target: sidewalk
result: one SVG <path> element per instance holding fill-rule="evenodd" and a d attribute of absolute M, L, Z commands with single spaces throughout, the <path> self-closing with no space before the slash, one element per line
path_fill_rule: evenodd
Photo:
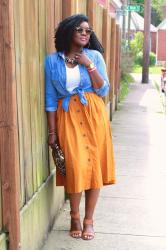
<path fill-rule="evenodd" d="M 104 250 L 166 250 L 166 155 L 166 116 L 161 113 L 162 107 L 160 103 L 159 95 L 155 88 L 150 84 L 140 84 L 139 81 L 131 86 L 131 91 L 123 104 L 119 105 L 119 109 L 113 116 L 112 128 L 117 170 L 117 184 L 115 185 L 104 187 L 101 191 L 100 197 L 96 209 L 94 219 L 95 239 L 91 241 L 76 240 L 67 235 L 70 224 L 69 210 L 69 203 L 66 203 L 59 215 L 48 238 L 42 250 L 91 250 L 95 249 Z M 83 218 L 84 200 L 82 198 L 81 209 L 81 214 Z"/>

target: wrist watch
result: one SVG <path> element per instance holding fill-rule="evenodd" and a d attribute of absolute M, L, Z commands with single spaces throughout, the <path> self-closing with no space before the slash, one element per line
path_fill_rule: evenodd
<path fill-rule="evenodd" d="M 87 68 L 90 70 L 94 68 L 95 66 L 93 62 L 91 62 L 88 66 Z"/>

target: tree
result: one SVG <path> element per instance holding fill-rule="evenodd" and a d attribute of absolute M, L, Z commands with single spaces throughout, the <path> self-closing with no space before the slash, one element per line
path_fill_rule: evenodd
<path fill-rule="evenodd" d="M 166 0 L 153 0 L 152 3 L 152 24 L 156 26 L 158 26 L 161 22 L 163 18 L 162 8 L 161 7 L 163 3 L 166 3 Z"/>
<path fill-rule="evenodd" d="M 143 6 L 144 6 L 144 0 L 132 0 L 131 3 L 132 4 L 138 4 L 139 6 L 139 4 Z M 142 10 L 141 12 L 138 13 L 142 16 L 144 15 L 143 11 Z"/>
<path fill-rule="evenodd" d="M 162 11 L 161 7 L 163 3 L 166 3 L 166 0 L 152 0 L 152 6 L 156 11 L 158 14 L 162 15 Z"/>
<path fill-rule="evenodd" d="M 151 19 L 151 23 L 156 26 L 158 26 L 161 22 L 163 18 L 162 9 L 161 7 L 163 3 L 166 3 L 166 0 L 152 0 L 152 6 Z M 135 4 L 140 4 L 144 5 L 144 2 L 146 1 L 142 0 L 133 0 L 132 3 Z M 143 16 L 143 12 L 138 13 Z"/>

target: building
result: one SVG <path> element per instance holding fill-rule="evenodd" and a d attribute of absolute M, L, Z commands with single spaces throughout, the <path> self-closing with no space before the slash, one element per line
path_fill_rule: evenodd
<path fill-rule="evenodd" d="M 157 62 L 161 62 L 166 61 L 166 51 L 165 47 L 166 37 L 166 17 L 159 25 L 157 28 L 157 43 L 156 47 Z"/>

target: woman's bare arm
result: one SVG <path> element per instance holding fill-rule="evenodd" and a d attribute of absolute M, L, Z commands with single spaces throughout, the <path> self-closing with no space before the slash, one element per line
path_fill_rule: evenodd
<path fill-rule="evenodd" d="M 50 112 L 46 112 L 47 116 L 47 120 L 48 128 L 49 133 L 51 133 L 48 138 L 48 142 L 49 146 L 52 146 L 57 139 L 57 135 L 56 134 L 57 130 L 56 121 L 56 111 L 52 112 L 48 111 Z"/>
<path fill-rule="evenodd" d="M 47 113 L 47 117 L 48 127 L 49 132 L 56 131 L 57 127 L 56 129 L 56 111 L 52 112 L 48 111 L 45 113 Z"/>

